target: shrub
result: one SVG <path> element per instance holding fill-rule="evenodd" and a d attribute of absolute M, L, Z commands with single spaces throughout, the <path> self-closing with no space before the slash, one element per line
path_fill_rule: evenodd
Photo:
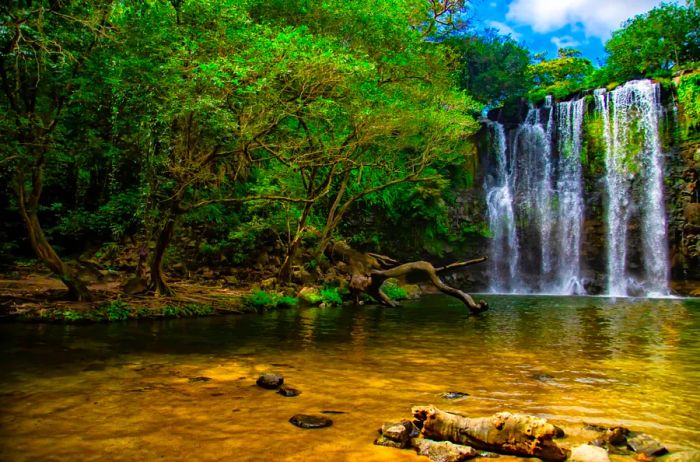
<path fill-rule="evenodd" d="M 402 287 L 398 286 L 395 282 L 391 281 L 387 281 L 382 287 L 382 291 L 392 300 L 402 300 L 407 298 L 408 294 L 406 290 Z"/>

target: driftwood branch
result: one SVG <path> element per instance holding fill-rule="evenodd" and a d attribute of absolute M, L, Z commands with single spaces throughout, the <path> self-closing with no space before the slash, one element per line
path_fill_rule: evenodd
<path fill-rule="evenodd" d="M 558 446 L 553 439 L 562 435 L 563 431 L 541 418 L 520 414 L 513 414 L 506 412 L 499 413 L 489 417 L 471 418 L 443 411 L 432 406 L 418 406 L 411 409 L 421 428 L 421 437 L 439 441 L 446 441 L 479 449 L 520 456 L 537 457 L 545 461 L 560 462 L 567 458 L 569 451 Z"/>
<path fill-rule="evenodd" d="M 434 286 L 444 293 L 458 299 L 464 303 L 472 313 L 479 313 L 488 309 L 487 303 L 482 300 L 477 304 L 470 295 L 458 289 L 452 287 L 444 283 L 436 273 L 449 268 L 451 269 L 458 268 L 485 261 L 487 257 L 482 258 L 468 262 L 459 262 L 437 269 L 433 265 L 428 262 L 422 261 L 418 261 L 407 263 L 385 270 L 373 270 L 371 273 L 372 283 L 371 287 L 373 292 L 369 294 L 373 296 L 378 292 L 380 300 L 393 306 L 395 302 L 390 301 L 386 295 L 381 291 L 381 287 L 386 280 L 390 278 L 397 278 L 412 272 L 420 272 L 426 274 Z"/>
<path fill-rule="evenodd" d="M 355 294 L 357 300 L 361 292 L 365 293 L 383 305 L 395 307 L 399 303 L 390 299 L 382 290 L 382 286 L 387 279 L 401 277 L 410 273 L 420 273 L 425 274 L 435 287 L 444 293 L 458 299 L 464 303 L 472 313 L 480 313 L 488 309 L 487 303 L 482 300 L 477 303 L 470 295 L 443 282 L 438 275 L 439 272 L 453 270 L 487 261 L 485 257 L 459 262 L 436 268 L 431 263 L 424 261 L 417 261 L 401 264 L 392 258 L 374 253 L 363 253 L 352 248 L 344 242 L 331 242 L 327 250 L 331 260 L 341 260 L 347 263 L 350 269 L 350 288 Z"/>

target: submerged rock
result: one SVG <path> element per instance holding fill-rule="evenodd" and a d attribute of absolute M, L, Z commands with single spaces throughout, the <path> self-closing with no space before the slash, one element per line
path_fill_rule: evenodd
<path fill-rule="evenodd" d="M 213 380 L 209 377 L 202 376 L 198 376 L 196 377 L 192 377 L 188 378 L 189 383 L 206 382 Z"/>
<path fill-rule="evenodd" d="M 419 455 L 426 456 L 435 462 L 461 462 L 478 456 L 479 452 L 469 446 L 463 445 L 459 445 L 446 441 L 437 442 L 429 439 L 419 438 L 414 438 L 411 442 L 411 444 Z"/>
<path fill-rule="evenodd" d="M 283 396 L 288 397 L 295 397 L 301 394 L 302 393 L 298 390 L 290 387 L 286 385 L 281 385 L 278 390 L 277 393 Z"/>
<path fill-rule="evenodd" d="M 585 444 L 573 448 L 569 461 L 572 462 L 610 462 L 608 452 L 603 448 L 591 445 Z"/>
<path fill-rule="evenodd" d="M 441 398 L 449 400 L 459 400 L 467 398 L 469 394 L 465 392 L 451 391 L 449 392 L 445 392 L 438 395 Z"/>
<path fill-rule="evenodd" d="M 659 442 L 649 435 L 642 433 L 640 433 L 628 439 L 627 442 L 628 447 L 637 454 L 643 454 L 647 456 L 658 456 L 668 453 L 667 449 Z"/>
<path fill-rule="evenodd" d="M 314 429 L 328 427 L 332 425 L 332 420 L 324 416 L 313 415 L 297 414 L 290 418 L 289 422 L 298 427 L 305 429 Z"/>
<path fill-rule="evenodd" d="M 257 379 L 256 384 L 261 387 L 267 389 L 277 389 L 283 384 L 284 380 L 282 376 L 278 374 L 272 373 L 264 373 Z"/>

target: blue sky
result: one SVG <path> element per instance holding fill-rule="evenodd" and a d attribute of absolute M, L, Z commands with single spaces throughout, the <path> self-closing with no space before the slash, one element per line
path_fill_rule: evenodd
<path fill-rule="evenodd" d="M 472 0 L 474 18 L 479 28 L 493 27 L 504 34 L 510 34 L 513 38 L 522 43 L 534 53 L 546 51 L 548 58 L 556 57 L 557 47 L 572 47 L 578 49 L 596 65 L 606 57 L 603 46 L 613 30 L 618 29 L 625 20 L 638 14 L 644 13 L 663 2 L 659 0 L 507 0 L 503 1 L 487 0 Z"/>

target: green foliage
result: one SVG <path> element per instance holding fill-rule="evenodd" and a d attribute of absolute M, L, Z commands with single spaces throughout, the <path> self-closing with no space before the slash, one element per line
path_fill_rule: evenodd
<path fill-rule="evenodd" d="M 70 310 L 69 310 L 61 312 L 62 318 L 66 321 L 73 322 L 81 320 L 85 319 L 84 318 L 82 314 L 78 312 Z"/>
<path fill-rule="evenodd" d="M 694 61 L 700 61 L 700 35 L 697 28 L 700 23 L 700 9 L 692 6 L 683 6 L 671 3 L 664 3 L 646 13 L 636 16 L 625 23 L 621 29 L 615 31 L 605 46 L 609 56 L 606 64 L 609 81 L 623 82 L 631 79 L 645 77 L 669 77 L 673 70 L 677 70 Z"/>
<path fill-rule="evenodd" d="M 488 29 L 482 35 L 466 35 L 451 39 L 447 42 L 454 48 L 459 61 L 457 72 L 458 84 L 478 101 L 492 107 L 497 106 L 509 99 L 523 95 L 530 88 L 530 83 L 527 73 L 530 62 L 530 52 L 521 46 L 509 36 L 499 35 L 495 29 Z"/>
<path fill-rule="evenodd" d="M 682 118 L 681 117 L 683 128 L 684 126 L 686 137 L 691 130 L 696 130 L 700 128 L 700 70 L 696 72 L 680 76 L 677 88 L 679 107 Z"/>
<path fill-rule="evenodd" d="M 382 287 L 382 291 L 392 300 L 402 300 L 407 298 L 408 294 L 406 290 L 402 287 L 395 283 L 394 281 L 389 280 L 384 283 Z"/>
<path fill-rule="evenodd" d="M 124 300 L 116 299 L 101 305 L 92 313 L 93 320 L 122 321 L 127 320 L 131 315 L 131 310 Z"/>
<path fill-rule="evenodd" d="M 296 298 L 275 293 L 260 290 L 243 297 L 243 301 L 245 306 L 252 308 L 260 312 L 266 311 L 277 308 L 289 308 L 297 305 L 298 301 Z"/>
<path fill-rule="evenodd" d="M 589 60 L 581 57 L 581 53 L 577 50 L 566 48 L 558 49 L 558 56 L 548 61 L 543 54 L 534 56 L 538 63 L 530 65 L 528 72 L 534 85 L 528 93 L 528 98 L 532 101 L 541 101 L 549 94 L 559 99 L 564 98 L 583 89 L 586 81 L 595 69 Z"/>
<path fill-rule="evenodd" d="M 321 302 L 327 306 L 338 306 L 342 305 L 342 297 L 337 287 L 324 287 L 319 291 Z"/>
<path fill-rule="evenodd" d="M 207 316 L 213 314 L 214 310 L 212 306 L 204 304 L 198 304 L 194 303 L 180 306 L 171 306 L 169 305 L 162 308 L 162 313 L 164 317 L 173 317 L 177 318 L 184 317 Z"/>

